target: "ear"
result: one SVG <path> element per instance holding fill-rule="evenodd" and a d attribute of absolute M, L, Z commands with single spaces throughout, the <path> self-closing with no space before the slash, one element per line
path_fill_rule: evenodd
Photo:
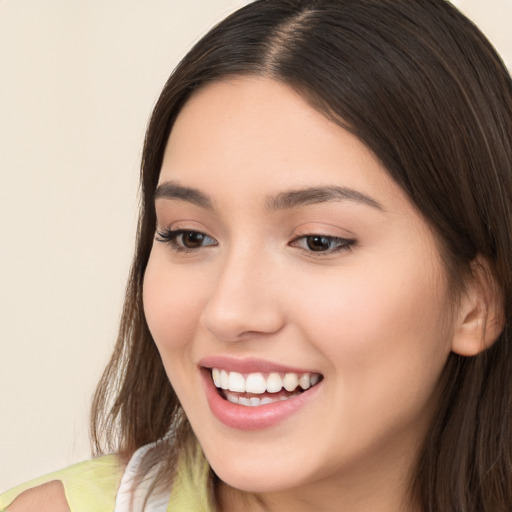
<path fill-rule="evenodd" d="M 503 303 L 501 291 L 491 271 L 487 260 L 479 255 L 471 262 L 471 274 L 468 278 L 458 306 L 458 312 L 454 335 L 452 342 L 452 351 L 463 356 L 474 356 L 490 347 L 496 340 L 502 332 L 504 325 Z"/>

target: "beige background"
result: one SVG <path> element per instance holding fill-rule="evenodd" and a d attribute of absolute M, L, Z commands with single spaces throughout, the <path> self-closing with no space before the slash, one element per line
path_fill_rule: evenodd
<path fill-rule="evenodd" d="M 153 104 L 168 74 L 193 42 L 215 22 L 244 2 L 240 0 L 87 0 L 0 0 L 0 463 L 0 491 L 32 477 L 88 457 L 87 419 L 90 397 L 114 342 L 133 243 L 137 202 L 138 168 L 145 125 Z M 508 63 L 512 64 L 512 0 L 463 0 L 455 2 L 487 33 Z"/>

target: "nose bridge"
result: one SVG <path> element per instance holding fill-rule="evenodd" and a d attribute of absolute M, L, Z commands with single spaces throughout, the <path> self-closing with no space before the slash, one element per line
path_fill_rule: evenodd
<path fill-rule="evenodd" d="M 278 331 L 282 324 L 282 314 L 279 302 L 278 284 L 275 278 L 276 274 L 276 268 L 272 261 L 272 256 L 265 251 L 261 251 L 247 245 L 227 252 L 224 256 L 219 267 L 217 277 L 210 296 L 203 310 L 202 319 L 203 325 L 220 340 L 227 341 L 236 341 L 244 335 L 251 334 L 266 334 Z"/>

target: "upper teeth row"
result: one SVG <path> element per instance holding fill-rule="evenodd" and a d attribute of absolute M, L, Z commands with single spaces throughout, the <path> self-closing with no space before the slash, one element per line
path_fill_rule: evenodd
<path fill-rule="evenodd" d="M 272 393 L 276 393 L 282 390 L 283 388 L 290 392 L 295 390 L 299 386 L 305 390 L 318 383 L 320 376 L 317 374 L 303 373 L 304 374 L 290 373 L 283 374 L 277 373 L 271 373 L 266 377 L 261 373 L 250 373 L 246 375 L 236 372 L 229 372 L 215 368 L 212 368 L 212 377 L 216 387 L 234 392 L 261 394 L 267 392 Z"/>

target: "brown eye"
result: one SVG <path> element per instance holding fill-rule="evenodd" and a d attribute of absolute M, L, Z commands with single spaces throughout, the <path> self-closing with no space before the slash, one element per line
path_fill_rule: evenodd
<path fill-rule="evenodd" d="M 156 241 L 166 243 L 175 251 L 194 251 L 204 247 L 217 245 L 217 241 L 204 233 L 191 230 L 165 230 L 163 231 L 157 231 L 156 238 L 155 236 Z"/>
<path fill-rule="evenodd" d="M 333 243 L 333 239 L 329 237 L 315 235 L 306 237 L 306 244 L 309 250 L 317 252 L 330 250 L 334 244 Z"/>
<path fill-rule="evenodd" d="M 181 233 L 182 245 L 189 249 L 193 249 L 201 247 L 204 244 L 205 236 L 203 233 L 191 231 Z M 180 238 L 179 236 L 176 238 Z"/>
<path fill-rule="evenodd" d="M 340 251 L 347 250 L 356 243 L 357 240 L 318 234 L 311 234 L 298 237 L 290 243 L 291 246 L 300 248 L 305 251 L 312 253 L 329 254 Z"/>

